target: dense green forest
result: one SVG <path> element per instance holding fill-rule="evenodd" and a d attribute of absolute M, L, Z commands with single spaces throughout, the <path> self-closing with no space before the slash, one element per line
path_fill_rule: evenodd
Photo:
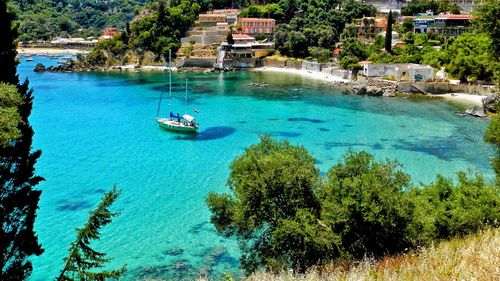
<path fill-rule="evenodd" d="M 245 7 L 241 12 L 241 16 L 248 16 L 269 17 L 277 19 L 278 24 L 274 36 L 276 47 L 282 54 L 295 57 L 306 57 L 313 53 L 317 56 L 327 56 L 338 41 L 345 25 L 354 19 L 375 14 L 375 8 L 370 5 L 357 2 L 353 0 L 342 1 L 338 0 L 319 0 L 315 1 L 301 0 L 289 0 L 254 2 L 249 6 L 249 2 L 229 3 L 214 1 L 197 1 L 183 0 L 181 1 L 160 1 L 144 5 L 145 16 L 138 17 L 136 21 L 132 22 L 128 31 L 113 40 L 100 44 L 88 59 L 92 64 L 101 64 L 105 61 L 105 57 L 99 50 L 111 51 L 115 55 L 122 54 L 129 49 L 154 51 L 156 54 L 165 56 L 170 49 L 175 53 L 180 46 L 180 38 L 196 19 L 198 12 L 207 10 L 212 8 Z M 305 43 L 310 48 L 304 48 Z M 333 10 L 332 7 L 339 7 Z"/>
<path fill-rule="evenodd" d="M 102 1 L 98 0 L 94 1 L 60 0 L 14 0 L 9 2 L 9 10 L 16 13 L 19 24 L 19 29 L 20 35 L 19 40 L 23 41 L 36 40 L 48 40 L 57 36 L 66 37 L 70 35 L 83 37 L 100 35 L 105 27 L 113 27 L 124 28 L 127 21 L 131 20 L 136 10 L 140 9 L 145 3 L 151 0 L 118 0 Z"/>

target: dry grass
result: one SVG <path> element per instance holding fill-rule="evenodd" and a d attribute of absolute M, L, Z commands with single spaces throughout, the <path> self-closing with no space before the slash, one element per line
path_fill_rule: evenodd
<path fill-rule="evenodd" d="M 450 241 L 439 243 L 437 246 L 400 256 L 387 257 L 379 261 L 367 259 L 355 264 L 333 264 L 312 270 L 304 275 L 294 275 L 289 272 L 284 272 L 278 275 L 261 272 L 248 277 L 247 281 L 298 281 L 337 280 L 500 280 L 500 229 L 489 229 L 462 239 L 454 239 Z"/>

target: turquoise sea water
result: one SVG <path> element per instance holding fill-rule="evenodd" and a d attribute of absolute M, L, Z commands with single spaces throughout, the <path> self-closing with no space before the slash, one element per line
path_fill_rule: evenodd
<path fill-rule="evenodd" d="M 124 281 L 151 278 L 178 279 L 191 278 L 200 273 L 209 273 L 215 276 L 225 271 L 238 273 L 238 249 L 235 241 L 218 236 L 209 222 L 209 213 L 203 201 L 209 191 L 223 192 L 229 190 L 225 185 L 230 162 L 248 146 L 258 141 L 258 135 L 265 133 L 306 147 L 316 159 L 323 174 L 336 162 L 348 148 L 367 150 L 380 158 L 398 159 L 416 183 L 432 181 L 438 171 L 450 177 L 458 170 L 470 169 L 492 176 L 488 160 L 494 151 L 481 140 L 488 121 L 455 115 L 457 106 L 441 100 L 430 101 L 401 98 L 387 98 L 344 96 L 324 83 L 295 76 L 271 73 L 243 72 L 220 74 L 173 74 L 174 101 L 172 106 L 174 113 L 184 113 L 184 78 L 190 78 L 189 112 L 197 117 L 201 125 L 201 133 L 194 138 L 162 131 L 154 121 L 160 93 L 169 77 L 164 73 L 40 74 L 32 72 L 35 62 L 51 62 L 38 56 L 33 63 L 24 62 L 18 67 L 22 78 L 28 76 L 36 92 L 31 122 L 35 131 L 34 146 L 44 152 L 37 165 L 37 173 L 47 180 L 38 186 L 43 192 L 35 228 L 46 253 L 34 259 L 33 280 L 51 280 L 60 269 L 69 244 L 75 237 L 74 228 L 82 225 L 104 192 L 116 183 L 123 191 L 115 206 L 122 213 L 103 232 L 103 237 L 96 245 L 97 249 L 107 252 L 112 259 L 111 267 L 127 263 L 128 270 Z M 248 86 L 249 82 L 268 82 L 270 87 L 258 88 Z M 168 114 L 169 98 L 163 100 L 162 114 Z M 193 113 L 193 108 L 200 109 L 200 114 Z"/>

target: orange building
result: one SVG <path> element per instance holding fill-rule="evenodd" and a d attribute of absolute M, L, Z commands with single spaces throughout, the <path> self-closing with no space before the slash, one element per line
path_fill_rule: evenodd
<path fill-rule="evenodd" d="M 355 22 L 356 26 L 358 30 L 357 32 L 358 36 L 373 37 L 382 32 L 385 32 L 387 28 L 387 19 L 384 17 L 379 18 L 375 17 L 364 17 L 361 19 L 356 19 Z"/>
<path fill-rule="evenodd" d="M 215 9 L 211 12 L 206 12 L 209 13 L 218 14 L 233 15 L 237 15 L 239 11 L 238 9 Z"/>
<path fill-rule="evenodd" d="M 118 28 L 106 28 L 103 33 L 99 38 L 98 40 L 100 41 L 108 39 L 110 39 L 121 32 L 119 30 Z"/>
<path fill-rule="evenodd" d="M 241 25 L 241 29 L 243 33 L 249 34 L 253 34 L 262 33 L 269 34 L 274 32 L 275 24 L 275 20 L 273 19 L 248 18 L 239 18 L 237 22 Z"/>
<path fill-rule="evenodd" d="M 224 14 L 199 14 L 199 22 L 201 26 L 216 26 L 217 22 L 218 23 L 226 22 L 227 16 Z"/>
<path fill-rule="evenodd" d="M 233 34 L 233 39 L 235 44 L 256 43 L 255 42 L 255 38 L 247 34 Z"/>

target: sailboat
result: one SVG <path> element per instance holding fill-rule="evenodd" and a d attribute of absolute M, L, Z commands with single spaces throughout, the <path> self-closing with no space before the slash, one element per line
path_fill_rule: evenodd
<path fill-rule="evenodd" d="M 176 132 L 189 133 L 197 133 L 198 131 L 199 125 L 196 121 L 195 117 L 187 114 L 180 116 L 178 112 L 175 116 L 171 111 L 169 117 L 159 117 L 159 113 L 163 94 L 163 90 L 162 92 L 158 106 L 157 113 L 156 121 L 162 129 Z M 169 50 L 169 84 L 170 104 L 172 99 L 171 82 L 171 74 L 172 70 L 171 63 L 171 53 Z M 186 79 L 186 90 L 185 92 L 186 106 L 188 101 L 188 79 Z"/>

